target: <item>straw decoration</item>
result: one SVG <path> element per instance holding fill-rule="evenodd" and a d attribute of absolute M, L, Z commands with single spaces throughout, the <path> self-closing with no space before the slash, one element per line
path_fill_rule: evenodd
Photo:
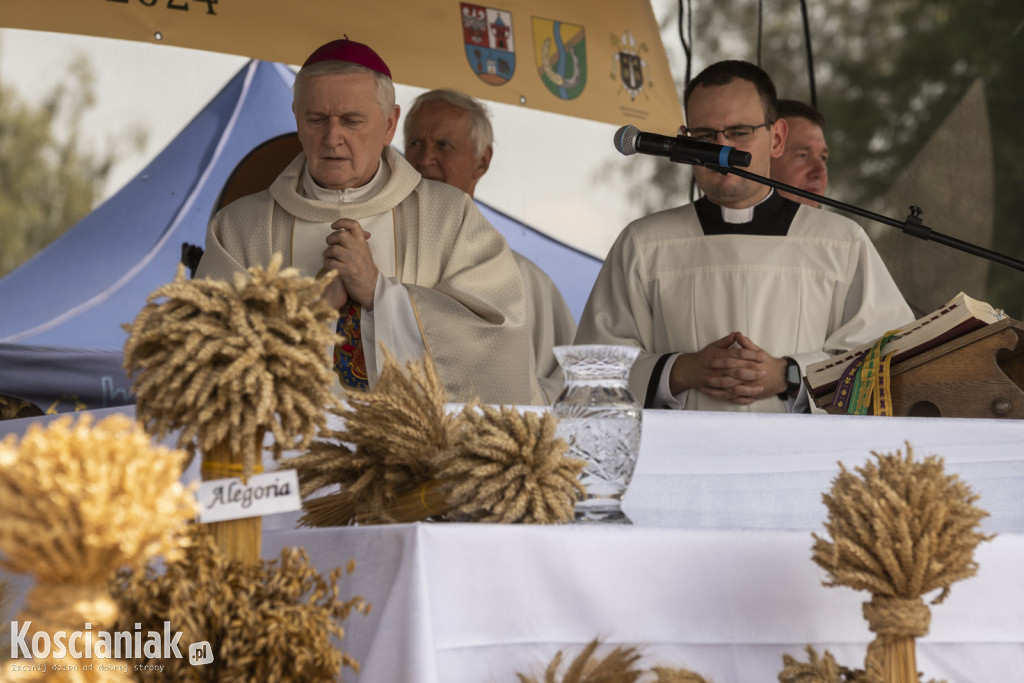
<path fill-rule="evenodd" d="M 286 462 L 297 470 L 305 513 L 299 523 L 309 526 L 409 522 L 433 518 L 463 521 L 553 523 L 571 521 L 575 502 L 582 489 L 577 480 L 584 463 L 566 456 L 567 445 L 555 436 L 556 419 L 549 415 L 521 414 L 512 408 L 498 409 L 471 404 L 455 416 L 445 410 L 446 397 L 433 363 L 427 358 L 421 363 L 407 363 L 404 373 L 387 351 L 380 379 L 373 392 L 349 394 L 343 429 L 325 432 L 325 438 L 314 441 L 307 453 Z"/>
<path fill-rule="evenodd" d="M 852 670 L 844 666 L 838 665 L 831 653 L 826 650 L 821 658 L 813 647 L 808 645 L 806 649 L 810 659 L 806 662 L 801 662 L 788 655 L 783 655 L 784 670 L 778 676 L 779 683 L 884 683 L 883 679 L 874 676 L 863 670 Z M 944 681 L 936 681 L 932 679 L 927 683 L 947 683 Z M 657 683 L 670 683 L 659 681 Z"/>
<path fill-rule="evenodd" d="M 709 683 L 709 681 L 702 676 L 690 670 L 662 667 L 653 667 L 651 670 L 656 676 L 654 683 Z"/>
<path fill-rule="evenodd" d="M 15 572 L 33 574 L 38 582 L 52 584 L 105 582 L 113 572 L 124 566 L 141 566 L 153 555 L 173 556 L 181 544 L 175 532 L 195 514 L 196 506 L 191 488 L 186 490 L 179 481 L 184 452 L 153 445 L 149 437 L 136 423 L 121 414 L 111 415 L 93 426 L 91 415 L 83 415 L 73 424 L 70 416 L 58 418 L 45 427 L 31 423 L 19 444 L 13 434 L 0 443 L 0 566 Z"/>
<path fill-rule="evenodd" d="M 106 591 L 106 583 L 119 568 L 141 566 L 154 555 L 177 558 L 185 541 L 179 534 L 185 522 L 194 516 L 196 509 L 193 493 L 178 482 L 185 452 L 154 446 L 141 427 L 127 417 L 115 413 L 94 426 L 88 414 L 73 424 L 70 416 L 59 418 L 45 427 L 31 424 L 19 444 L 12 434 L 0 444 L 0 566 L 11 571 L 34 574 L 35 584 L 26 597 L 24 611 L 17 616 L 21 623 L 30 622 L 29 635 L 79 630 L 88 622 L 97 631 L 114 623 L 118 610 Z M 119 672 L 76 671 L 67 680 L 115 680 Z M 77 663 L 84 666 L 92 660 L 83 657 Z"/>
<path fill-rule="evenodd" d="M 343 666 L 359 671 L 358 662 L 332 645 L 332 638 L 341 641 L 346 633 L 341 623 L 354 611 L 366 614 L 371 607 L 359 597 L 341 601 L 337 584 L 344 572 L 338 567 L 325 578 L 315 572 L 304 549 L 285 548 L 278 560 L 255 563 L 236 561 L 221 553 L 203 527 L 194 524 L 190 533 L 193 542 L 185 556 L 165 565 L 160 572 L 152 565 L 143 572 L 122 572 L 110 586 L 121 608 L 121 629 L 130 630 L 139 622 L 143 630 L 161 631 L 165 620 L 181 633 L 182 650 L 193 642 L 209 641 L 215 661 L 204 666 L 193 667 L 187 659 L 159 659 L 164 672 L 138 672 L 141 681 L 223 681 L 230 682 L 329 681 L 337 679 Z M 351 575 L 355 564 L 350 562 L 346 572 Z"/>
<path fill-rule="evenodd" d="M 830 517 L 825 527 L 834 540 L 830 542 L 814 534 L 813 560 L 831 575 L 829 586 L 844 585 L 879 595 L 912 599 L 937 589 L 943 590 L 930 604 L 939 604 L 947 597 L 953 582 L 976 575 L 977 566 L 972 557 L 978 543 L 992 539 L 974 529 L 988 513 L 973 504 L 979 499 L 957 475 L 945 476 L 943 458 L 928 455 L 923 462 L 914 462 L 912 448 L 907 444 L 907 456 L 873 453 L 878 463 L 869 462 L 856 470 L 862 477 L 857 477 L 840 464 L 841 474 L 834 480 L 831 493 L 823 496 Z"/>
<path fill-rule="evenodd" d="M 573 518 L 575 501 L 586 493 L 578 478 L 585 464 L 582 460 L 565 457 L 568 447 L 565 441 L 555 436 L 557 421 L 551 414 L 521 413 L 514 408 L 468 405 L 460 415 L 461 428 L 454 448 L 442 457 L 442 470 L 446 479 L 452 482 L 448 500 L 455 517 L 481 522 L 550 524 L 569 521 Z"/>
<path fill-rule="evenodd" d="M 421 364 L 406 363 L 405 374 L 391 355 L 384 350 L 384 364 L 374 392 L 350 392 L 347 397 L 347 410 L 342 413 L 346 426 L 340 430 L 326 430 L 323 438 L 313 441 L 306 454 L 288 460 L 284 466 L 296 468 L 306 512 L 299 523 L 310 526 L 326 526 L 359 523 L 402 521 L 389 511 L 404 493 L 424 485 L 435 477 L 438 453 L 451 447 L 456 419 L 444 411 L 445 394 L 432 362 L 428 359 Z M 339 484 L 343 492 L 317 498 L 310 496 L 319 491 Z"/>
<path fill-rule="evenodd" d="M 636 683 L 643 674 L 643 670 L 633 667 L 642 656 L 636 647 L 617 647 L 602 658 L 594 656 L 600 644 L 599 639 L 593 639 L 570 664 L 563 675 L 558 674 L 562 664 L 563 652 L 559 650 L 547 668 L 542 679 L 523 674 L 517 674 L 520 683 Z"/>
<path fill-rule="evenodd" d="M 294 268 L 281 269 L 281 255 L 275 254 L 267 268 L 253 267 L 245 274 L 236 274 L 233 283 L 209 279 L 190 281 L 181 266 L 174 281 L 155 290 L 128 330 L 130 335 L 124 350 L 124 368 L 134 379 L 133 387 L 137 400 L 137 414 L 149 432 L 161 438 L 180 428 L 177 444 L 193 454 L 197 448 L 206 454 L 224 443 L 240 460 L 244 480 L 260 461 L 262 430 L 274 434 L 273 453 L 276 459 L 284 449 L 306 447 L 326 421 L 325 409 L 337 404 L 331 390 L 332 378 L 326 351 L 341 339 L 328 325 L 338 314 L 320 297 L 331 276 L 316 280 L 300 277 Z"/>
<path fill-rule="evenodd" d="M 357 462 L 365 463 L 364 457 L 374 458 L 376 462 L 368 467 L 360 467 L 360 479 L 346 488 L 356 495 L 379 504 L 370 506 L 373 514 L 381 514 L 384 507 L 393 502 L 401 492 L 414 488 L 436 476 L 437 455 L 451 447 L 456 426 L 454 417 L 445 411 L 445 393 L 433 362 L 428 358 L 421 363 L 407 362 L 404 374 L 394 359 L 385 349 L 384 364 L 375 392 L 350 392 L 346 398 L 350 409 L 344 414 L 345 428 L 339 438 L 355 447 Z"/>
<path fill-rule="evenodd" d="M 955 475 L 945 475 L 943 458 L 928 456 L 921 462 L 914 462 L 912 448 L 907 443 L 907 455 L 872 453 L 877 460 L 855 469 L 859 477 L 842 467 L 829 493 L 822 496 L 829 513 L 826 528 L 833 540 L 829 541 L 814 534 L 813 560 L 830 574 L 826 586 L 842 585 L 871 592 L 872 598 L 862 609 L 876 638 L 867 651 L 866 671 L 869 676 L 886 681 L 918 681 L 913 639 L 928 633 L 930 613 L 921 596 L 936 590 L 941 591 L 930 603 L 939 604 L 948 596 L 953 582 L 975 575 L 978 567 L 972 556 L 978 543 L 994 538 L 975 529 L 988 513 L 973 505 L 979 497 Z"/>
<path fill-rule="evenodd" d="M 841 683 L 852 680 L 847 674 L 851 673 L 844 667 L 840 667 L 831 653 L 826 650 L 821 658 L 813 647 L 809 645 L 805 648 L 809 658 L 807 662 L 801 662 L 787 654 L 783 655 L 784 670 L 778 674 L 778 683 Z M 866 678 L 858 678 L 859 683 L 869 683 Z"/>

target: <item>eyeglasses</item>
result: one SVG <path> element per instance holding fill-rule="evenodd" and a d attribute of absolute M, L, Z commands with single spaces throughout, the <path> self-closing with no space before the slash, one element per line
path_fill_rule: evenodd
<path fill-rule="evenodd" d="M 683 134 L 690 138 L 700 141 L 707 142 L 714 142 L 719 132 L 724 136 L 726 140 L 736 143 L 740 143 L 749 139 L 757 129 L 770 126 L 775 122 L 767 121 L 758 125 L 741 125 L 731 126 L 724 129 L 696 128 L 692 129 L 682 128 Z"/>

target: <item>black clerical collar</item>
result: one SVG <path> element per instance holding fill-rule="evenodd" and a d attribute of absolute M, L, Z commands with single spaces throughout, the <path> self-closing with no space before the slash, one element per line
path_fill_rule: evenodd
<path fill-rule="evenodd" d="M 695 207 L 704 235 L 723 235 L 727 234 L 785 236 L 800 204 L 784 198 L 773 190 L 766 199 L 754 207 L 753 220 L 745 223 L 728 223 L 723 220 L 721 207 L 712 203 L 706 196 L 701 198 L 695 203 Z"/>

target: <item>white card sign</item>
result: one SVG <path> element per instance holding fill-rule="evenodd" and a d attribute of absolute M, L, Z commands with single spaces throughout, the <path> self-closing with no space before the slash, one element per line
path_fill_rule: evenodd
<path fill-rule="evenodd" d="M 260 516 L 302 509 L 296 472 L 293 468 L 250 476 L 248 482 L 243 484 L 240 478 L 230 478 L 202 481 L 198 493 L 198 499 L 200 504 L 199 521 L 205 523 Z"/>

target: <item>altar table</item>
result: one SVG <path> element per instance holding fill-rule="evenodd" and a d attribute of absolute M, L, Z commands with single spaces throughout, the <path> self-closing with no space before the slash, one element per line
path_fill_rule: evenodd
<path fill-rule="evenodd" d="M 286 545 L 303 545 L 321 572 L 355 559 L 356 571 L 342 581 L 344 595 L 360 595 L 374 605 L 369 616 L 350 616 L 342 646 L 362 663 L 361 673 L 343 672 L 344 681 L 442 683 L 516 681 L 517 672 L 542 678 L 545 667 L 560 649 L 565 663 L 597 637 L 608 645 L 635 645 L 641 648 L 640 666 L 686 667 L 717 683 L 775 681 L 786 653 L 806 662 L 805 645 L 832 652 L 840 664 L 861 669 L 867 643 L 874 638 L 860 612 L 869 595 L 843 587 L 824 587 L 825 573 L 810 560 L 813 531 L 823 535 L 826 510 L 820 499 L 843 464 L 851 470 L 872 456 L 912 446 L 917 458 L 936 453 L 981 496 L 979 505 L 990 512 L 981 529 L 998 537 L 978 547 L 979 576 L 955 584 L 947 601 L 933 607 L 930 634 L 918 640 L 918 667 L 924 678 L 966 683 L 1024 682 L 1024 423 L 1013 421 L 799 415 L 747 415 L 645 411 L 640 461 L 623 506 L 633 526 L 579 524 L 551 527 L 510 525 L 430 524 L 292 530 L 292 519 L 276 528 L 265 519 L 264 557 L 273 557 Z"/>
<path fill-rule="evenodd" d="M 1003 683 L 1024 678 L 1024 421 L 795 415 L 769 415 L 644 411 L 640 459 L 623 506 L 633 525 L 578 524 L 548 527 L 515 525 L 423 524 L 295 530 L 295 513 L 264 518 L 263 557 L 276 557 L 283 546 L 303 545 L 322 574 L 355 559 L 355 572 L 341 580 L 343 596 L 360 595 L 373 605 L 369 615 L 350 615 L 341 647 L 362 663 L 361 673 L 342 671 L 343 681 L 366 683 L 516 682 L 517 672 L 542 678 L 546 665 L 560 649 L 568 662 L 594 637 L 605 643 L 599 654 L 616 645 L 639 646 L 642 666 L 688 667 L 716 683 L 775 682 L 785 653 L 806 661 L 805 645 L 832 652 L 841 665 L 860 668 L 871 638 L 859 606 L 870 596 L 844 587 L 823 587 L 824 572 L 811 561 L 812 531 L 822 535 L 827 512 L 821 500 L 843 463 L 850 470 L 868 461 L 871 452 L 893 452 L 910 444 L 918 458 L 935 453 L 981 497 L 977 504 L 992 514 L 982 521 L 982 530 L 998 536 L 977 548 L 978 576 L 955 584 L 947 601 L 933 607 L 930 634 L 917 641 L 918 667 L 924 679 L 945 679 L 952 683 Z M 32 420 L 0 421 L 0 435 L 22 432 Z M 195 464 L 184 478 L 197 477 Z"/>

